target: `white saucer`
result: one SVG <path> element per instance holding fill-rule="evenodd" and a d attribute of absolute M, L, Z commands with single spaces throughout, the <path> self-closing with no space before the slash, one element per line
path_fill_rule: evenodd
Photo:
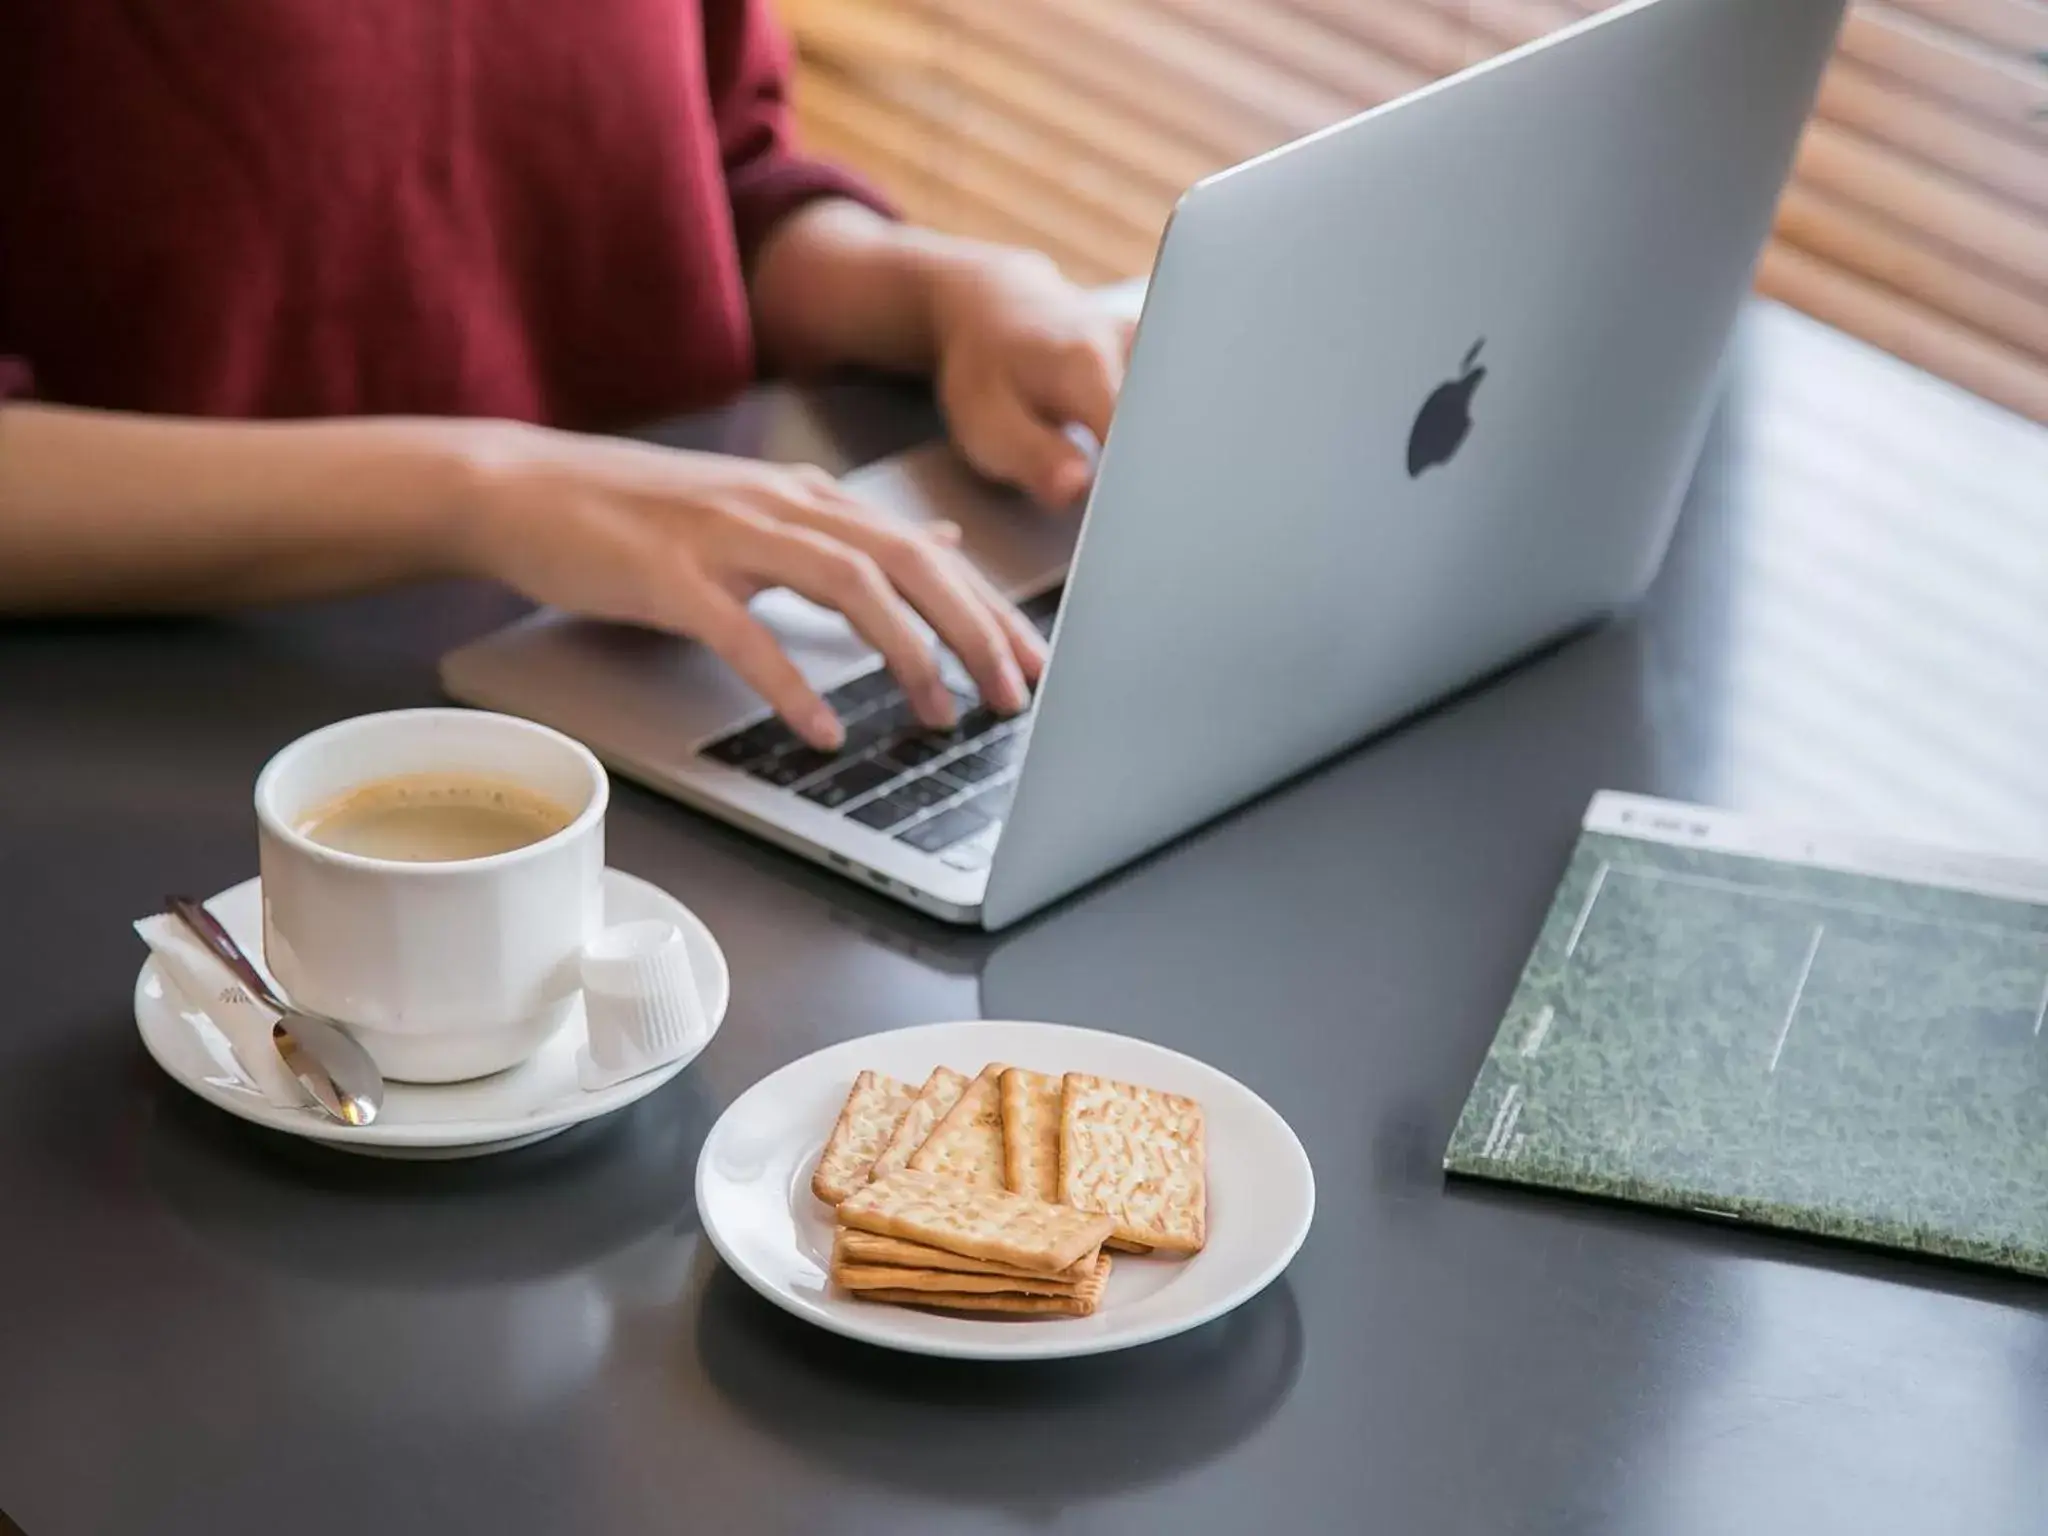
<path fill-rule="evenodd" d="M 241 1068 L 223 1034 L 164 981 L 153 959 L 144 962 L 133 995 L 137 1026 L 147 1051 L 174 1080 L 220 1108 L 262 1126 L 368 1155 L 420 1159 L 464 1158 L 512 1150 L 625 1107 L 663 1085 L 689 1064 L 690 1056 L 594 1093 L 578 1085 L 575 1057 L 585 1038 L 581 1004 L 535 1057 L 515 1068 L 475 1081 L 446 1085 L 390 1084 L 379 1119 L 365 1128 L 343 1125 L 312 1106 L 280 1107 L 265 1096 Z M 714 1036 L 730 999 L 727 961 L 709 930 L 686 905 L 647 882 L 614 869 L 604 873 L 606 925 L 653 917 L 680 927 Z M 206 904 L 249 954 L 260 954 L 260 881 L 252 878 L 210 899 Z"/>
<path fill-rule="evenodd" d="M 1254 1093 L 1222 1072 L 1176 1052 L 1128 1037 L 1053 1024 L 972 1022 L 922 1026 L 849 1041 L 796 1061 L 753 1086 L 724 1113 L 707 1138 L 697 1167 L 696 1198 L 702 1225 L 724 1260 L 754 1289 L 779 1307 L 833 1332 L 912 1353 L 969 1359 L 1043 1359 L 1109 1352 L 1162 1339 L 1219 1317 L 1257 1294 L 1282 1272 L 1306 1236 L 1314 1210 L 1314 1179 L 1307 1155 L 1283 1118 Z M 1208 1245 L 1190 1260 L 1117 1256 L 1103 1302 L 1091 1318 L 977 1319 L 852 1300 L 826 1280 L 834 1228 L 831 1210 L 809 1192 L 812 1169 L 856 1074 L 870 1068 L 916 1084 L 941 1063 L 972 1074 L 992 1060 L 1048 1072 L 1089 1072 L 1196 1097 L 1206 1116 L 1209 1184 Z"/>

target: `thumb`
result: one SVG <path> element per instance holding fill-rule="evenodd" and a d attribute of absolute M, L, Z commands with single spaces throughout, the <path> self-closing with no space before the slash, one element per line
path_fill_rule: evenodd
<path fill-rule="evenodd" d="M 1063 431 L 1032 412 L 1018 396 L 1006 390 L 983 398 L 972 412 L 962 414 L 954 423 L 957 442 L 969 462 L 984 475 L 1022 488 L 1047 507 L 1068 507 L 1084 493 L 1093 475 L 1086 453 Z"/>
<path fill-rule="evenodd" d="M 1124 370 L 1122 337 L 1112 336 L 1098 339 L 1070 341 L 1031 356 L 1020 366 L 1018 382 L 1026 407 L 1035 414 L 1057 425 L 1075 424 L 1086 428 L 1099 442 L 1107 436 Z"/>

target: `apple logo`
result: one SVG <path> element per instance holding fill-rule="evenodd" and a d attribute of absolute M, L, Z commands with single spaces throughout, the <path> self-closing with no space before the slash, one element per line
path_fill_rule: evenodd
<path fill-rule="evenodd" d="M 1438 387 L 1428 398 L 1415 420 L 1408 446 L 1407 463 L 1411 478 L 1415 478 L 1431 467 L 1449 462 L 1461 447 L 1471 427 L 1471 399 L 1488 371 L 1476 361 L 1485 343 L 1484 336 L 1474 344 L 1463 360 L 1461 376 Z"/>

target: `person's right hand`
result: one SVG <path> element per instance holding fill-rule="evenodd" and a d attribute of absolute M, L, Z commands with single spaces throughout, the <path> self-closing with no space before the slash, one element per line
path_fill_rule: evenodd
<path fill-rule="evenodd" d="M 963 663 L 989 705 L 1005 715 L 1022 710 L 1045 661 L 1045 647 L 1034 628 L 944 538 L 883 521 L 818 470 L 510 425 L 482 431 L 457 533 L 461 568 L 513 587 L 532 599 L 596 617 L 650 626 L 698 639 L 728 662 L 806 741 L 830 751 L 844 739 L 841 723 L 746 605 L 755 592 L 779 585 L 839 611 L 886 660 L 922 721 L 936 729 L 953 725 L 957 708 L 913 609 Z"/>

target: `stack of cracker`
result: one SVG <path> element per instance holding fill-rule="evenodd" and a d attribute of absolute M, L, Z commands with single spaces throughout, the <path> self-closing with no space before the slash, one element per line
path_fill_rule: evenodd
<path fill-rule="evenodd" d="M 974 1312 L 1088 1317 L 1098 1307 L 1112 1262 L 1105 1248 L 1178 1257 L 1198 1252 L 1206 1241 L 1206 1148 L 1201 1105 L 1193 1099 L 1083 1074 L 1050 1075 L 991 1063 L 972 1079 L 940 1066 L 917 1088 L 868 1071 L 857 1078 L 813 1176 L 813 1193 L 836 1208 L 840 1227 L 832 1259 L 832 1279 L 859 1298 Z"/>
<path fill-rule="evenodd" d="M 980 1312 L 1088 1316 L 1099 1304 L 1112 1262 L 1100 1247 L 1114 1226 L 1109 1218 L 907 1168 L 855 1193 L 837 1207 L 840 1227 L 833 1254 L 832 1279 L 862 1299 Z"/>

